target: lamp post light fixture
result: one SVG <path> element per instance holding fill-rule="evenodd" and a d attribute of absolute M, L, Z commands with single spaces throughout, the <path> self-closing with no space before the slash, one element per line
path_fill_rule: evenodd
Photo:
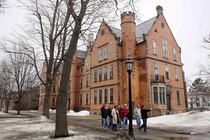
<path fill-rule="evenodd" d="M 132 113 L 133 115 L 132 110 L 132 102 L 131 87 L 131 74 L 133 70 L 134 64 L 133 62 L 129 57 L 128 60 L 125 64 L 126 66 L 126 70 L 128 74 L 128 78 L 129 86 L 128 84 L 129 92 L 129 131 L 128 133 L 131 139 L 135 139 L 135 137 L 133 132 L 132 117 Z"/>

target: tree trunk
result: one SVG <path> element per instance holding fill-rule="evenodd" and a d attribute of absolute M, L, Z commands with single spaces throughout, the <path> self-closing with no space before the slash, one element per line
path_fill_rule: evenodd
<path fill-rule="evenodd" d="M 43 111 L 43 115 L 47 117 L 48 119 L 49 117 L 49 113 L 50 99 L 50 93 L 49 88 L 46 87 L 44 100 Z"/>
<path fill-rule="evenodd" d="M 68 130 L 67 119 L 67 102 L 68 98 L 69 82 L 70 73 L 71 69 L 71 64 L 70 66 L 68 65 L 72 63 L 72 61 L 71 57 L 69 57 L 65 59 L 63 66 L 62 77 L 61 75 L 60 91 L 57 99 L 56 106 L 56 124 L 55 133 L 55 137 L 64 137 L 69 136 Z"/>
<path fill-rule="evenodd" d="M 18 97 L 18 108 L 17 115 L 20 115 L 20 111 L 21 103 L 21 97 Z"/>
<path fill-rule="evenodd" d="M 9 104 L 5 103 L 5 113 L 8 113 Z"/>

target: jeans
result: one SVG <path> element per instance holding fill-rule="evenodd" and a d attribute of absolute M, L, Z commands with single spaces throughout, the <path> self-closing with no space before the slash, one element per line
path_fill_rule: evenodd
<path fill-rule="evenodd" d="M 109 116 L 109 123 L 108 127 L 112 127 L 112 117 Z"/>
<path fill-rule="evenodd" d="M 119 118 L 120 122 L 119 124 L 119 128 L 123 128 L 122 127 L 123 118 Z"/>
<path fill-rule="evenodd" d="M 107 127 L 107 119 L 106 118 L 102 118 L 102 127 L 105 128 Z"/>
<path fill-rule="evenodd" d="M 141 124 L 141 121 L 140 116 L 136 116 L 136 122 L 137 128 L 140 128 Z"/>
<path fill-rule="evenodd" d="M 112 124 L 112 130 L 117 130 L 117 124 Z"/>
<path fill-rule="evenodd" d="M 147 118 L 142 118 L 143 122 L 143 123 L 140 128 L 140 129 L 144 128 L 145 133 L 147 130 L 146 131 L 147 127 Z"/>
<path fill-rule="evenodd" d="M 127 124 L 128 118 L 126 115 L 123 119 L 124 128 L 126 129 L 127 128 Z"/>

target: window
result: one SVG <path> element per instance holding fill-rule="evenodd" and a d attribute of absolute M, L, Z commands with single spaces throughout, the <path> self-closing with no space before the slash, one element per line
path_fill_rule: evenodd
<path fill-rule="evenodd" d="M 165 64 L 165 73 L 166 79 L 167 79 L 171 78 L 169 76 L 169 69 L 167 64 Z"/>
<path fill-rule="evenodd" d="M 113 79 L 113 65 L 111 63 L 110 68 L 110 79 Z"/>
<path fill-rule="evenodd" d="M 97 69 L 94 69 L 94 82 L 97 82 Z"/>
<path fill-rule="evenodd" d="M 86 93 L 86 105 L 88 105 L 88 93 Z"/>
<path fill-rule="evenodd" d="M 168 58 L 168 50 L 167 43 L 165 39 L 162 40 L 163 52 L 163 56 L 164 58 Z"/>
<path fill-rule="evenodd" d="M 99 103 L 102 104 L 102 90 L 99 90 Z"/>
<path fill-rule="evenodd" d="M 157 51 L 156 44 L 155 40 L 152 40 L 153 53 L 155 55 L 157 55 Z"/>
<path fill-rule="evenodd" d="M 175 66 L 174 68 L 175 76 L 175 80 L 178 80 L 178 67 Z"/>
<path fill-rule="evenodd" d="M 97 90 L 94 90 L 94 104 L 97 104 Z"/>
<path fill-rule="evenodd" d="M 108 96 L 108 92 L 107 89 L 104 89 L 104 103 L 108 103 L 107 97 L 108 97 L 107 94 Z"/>
<path fill-rule="evenodd" d="M 80 78 L 80 88 L 82 88 L 82 86 L 83 78 Z"/>
<path fill-rule="evenodd" d="M 90 66 L 88 61 L 86 61 L 86 72 L 90 70 Z"/>
<path fill-rule="evenodd" d="M 89 85 L 89 76 L 86 76 L 86 87 L 90 86 Z"/>
<path fill-rule="evenodd" d="M 107 66 L 104 66 L 104 80 L 107 80 Z"/>
<path fill-rule="evenodd" d="M 159 79 L 158 74 L 158 63 L 156 62 L 154 62 L 154 70 L 155 74 L 154 72 L 155 76 L 155 80 L 158 80 Z"/>
<path fill-rule="evenodd" d="M 99 81 L 102 81 L 102 68 L 100 66 L 99 71 Z"/>
<path fill-rule="evenodd" d="M 180 105 L 181 104 L 180 99 L 180 95 L 179 91 L 176 91 L 177 100 L 177 104 Z"/>
<path fill-rule="evenodd" d="M 166 101 L 165 96 L 165 88 L 163 87 L 159 87 L 159 92 L 160 104 L 165 104 L 165 99 Z"/>
<path fill-rule="evenodd" d="M 110 103 L 113 103 L 114 101 L 114 92 L 112 87 L 110 90 Z"/>
<path fill-rule="evenodd" d="M 176 50 L 173 46 L 173 60 L 176 60 Z"/>
<path fill-rule="evenodd" d="M 158 92 L 157 87 L 153 87 L 153 94 L 154 98 L 153 101 L 154 99 L 154 104 L 158 104 Z"/>
<path fill-rule="evenodd" d="M 82 94 L 80 94 L 80 105 L 82 105 Z"/>
<path fill-rule="evenodd" d="M 107 59 L 107 46 L 105 46 L 104 49 L 104 59 Z"/>
<path fill-rule="evenodd" d="M 102 50 L 103 49 L 99 48 L 98 53 L 98 61 L 102 61 Z"/>

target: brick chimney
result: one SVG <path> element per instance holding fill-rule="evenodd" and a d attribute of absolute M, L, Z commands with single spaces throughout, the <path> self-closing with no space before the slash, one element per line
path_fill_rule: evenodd
<path fill-rule="evenodd" d="M 134 56 L 134 52 L 136 45 L 136 30 L 135 15 L 134 13 L 129 11 L 130 12 L 125 12 L 121 14 L 121 35 L 123 50 L 123 58 L 127 58 L 128 56 L 128 54 L 129 52 L 132 58 Z"/>
<path fill-rule="evenodd" d="M 162 6 L 158 5 L 157 7 L 156 5 L 157 15 L 163 15 L 163 10 Z"/>

